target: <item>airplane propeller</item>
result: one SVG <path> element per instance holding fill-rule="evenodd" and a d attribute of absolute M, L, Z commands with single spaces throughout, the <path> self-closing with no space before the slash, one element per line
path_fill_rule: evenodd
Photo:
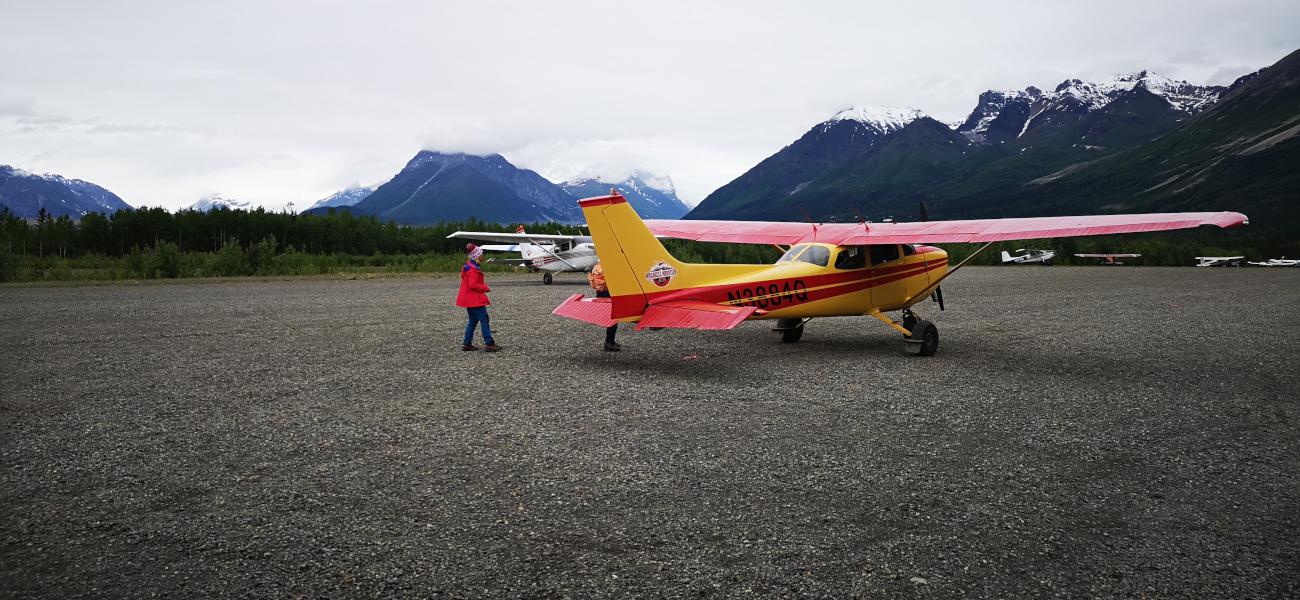
<path fill-rule="evenodd" d="M 941 311 L 945 310 L 944 301 L 941 286 L 936 286 L 935 290 L 932 292 L 931 297 L 932 301 L 937 302 Z M 919 204 L 919 220 L 926 223 L 929 219 L 928 208 L 925 202 L 921 201 Z"/>

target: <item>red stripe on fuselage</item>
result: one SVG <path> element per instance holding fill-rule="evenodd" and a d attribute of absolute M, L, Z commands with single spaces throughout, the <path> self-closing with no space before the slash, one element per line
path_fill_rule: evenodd
<path fill-rule="evenodd" d="M 894 282 L 947 266 L 947 260 L 933 260 L 903 265 L 813 276 L 805 278 L 796 277 L 764 280 L 733 284 L 698 287 L 640 295 L 615 296 L 612 300 L 612 315 L 615 319 L 641 315 L 646 305 L 673 300 L 694 300 L 720 304 L 753 305 L 772 309 L 822 300 Z"/>

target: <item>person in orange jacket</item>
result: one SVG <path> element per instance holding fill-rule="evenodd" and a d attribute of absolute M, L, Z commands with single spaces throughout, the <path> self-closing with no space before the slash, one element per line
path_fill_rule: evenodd
<path fill-rule="evenodd" d="M 488 352 L 495 352 L 503 349 L 495 343 L 490 328 L 487 307 L 490 303 L 487 294 L 491 289 L 485 282 L 479 261 L 484 251 L 471 242 L 467 244 L 468 258 L 462 269 L 460 287 L 456 300 L 456 305 L 467 309 L 468 319 L 463 342 L 462 351 L 474 351 L 480 349 L 472 343 L 475 326 L 481 326 L 482 337 L 485 343 L 484 350 Z"/>
<path fill-rule="evenodd" d="M 588 273 L 588 278 L 590 286 L 596 291 L 596 297 L 610 297 L 602 265 L 598 262 Z M 621 351 L 621 346 L 615 342 L 615 336 L 617 328 L 617 323 L 606 329 L 606 335 L 603 350 L 614 352 Z"/>

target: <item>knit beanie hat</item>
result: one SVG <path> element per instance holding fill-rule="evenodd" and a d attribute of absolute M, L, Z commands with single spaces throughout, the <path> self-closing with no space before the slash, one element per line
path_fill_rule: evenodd
<path fill-rule="evenodd" d="M 483 253 L 483 249 L 479 247 L 472 243 L 468 243 L 466 247 L 468 253 L 468 257 L 472 260 L 477 260 Z"/>

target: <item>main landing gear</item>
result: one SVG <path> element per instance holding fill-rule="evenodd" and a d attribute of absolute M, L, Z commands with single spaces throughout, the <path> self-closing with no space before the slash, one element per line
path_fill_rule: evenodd
<path fill-rule="evenodd" d="M 939 342 L 939 337 L 937 328 L 932 322 L 920 319 L 909 309 L 904 309 L 903 314 L 902 326 L 911 334 L 905 334 L 904 338 L 906 350 L 910 353 L 922 356 L 932 356 L 937 350 Z"/>
<path fill-rule="evenodd" d="M 931 356 L 938 350 L 939 338 L 937 327 L 931 322 L 921 319 L 909 309 L 904 309 L 902 322 L 896 322 L 885 316 L 878 310 L 873 310 L 867 314 L 880 320 L 904 335 L 905 349 L 908 353 L 924 356 Z"/>
<path fill-rule="evenodd" d="M 895 322 L 877 310 L 873 310 L 867 315 L 875 317 L 904 335 L 905 349 L 909 353 L 924 356 L 932 356 L 938 350 L 939 336 L 937 328 L 934 323 L 921 319 L 909 309 L 904 309 L 902 321 Z M 796 343 L 801 339 L 805 325 L 810 319 L 778 319 L 773 331 L 780 332 L 783 343 Z"/>
<path fill-rule="evenodd" d="M 773 331 L 777 331 L 781 333 L 783 343 L 795 343 L 800 340 L 804 329 L 804 325 L 809 319 L 778 319 Z"/>
<path fill-rule="evenodd" d="M 551 273 L 547 272 L 548 273 L 544 273 L 542 281 L 544 285 L 551 285 L 553 282 L 553 277 Z"/>

